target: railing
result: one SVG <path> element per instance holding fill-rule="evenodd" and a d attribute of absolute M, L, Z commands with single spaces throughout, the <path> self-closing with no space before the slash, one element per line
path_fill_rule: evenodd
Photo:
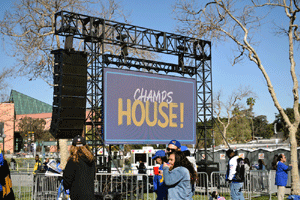
<path fill-rule="evenodd" d="M 198 176 L 195 187 L 194 198 L 192 199 L 197 200 L 207 200 L 209 196 L 209 186 L 208 188 L 209 181 L 208 174 L 204 172 L 198 172 L 197 175 Z"/>
<path fill-rule="evenodd" d="M 244 198 L 247 199 L 251 199 L 255 197 L 265 196 L 269 196 L 270 200 L 272 195 L 272 194 L 277 192 L 277 188 L 275 185 L 275 177 L 276 171 L 270 170 L 272 171 L 262 170 L 252 170 L 247 173 L 246 174 L 243 189 Z M 212 194 L 213 191 L 217 191 L 221 196 L 230 196 L 230 192 L 229 183 L 225 181 L 226 172 L 225 171 L 221 171 L 219 172 L 212 172 L 211 177 L 211 185 L 210 190 Z"/>
<path fill-rule="evenodd" d="M 94 188 L 96 199 L 109 199 L 136 200 L 140 199 L 151 200 L 156 200 L 156 195 L 153 191 L 153 177 L 146 174 L 123 174 L 101 173 L 97 173 L 95 177 Z M 45 176 L 45 174 L 38 174 L 34 175 L 31 173 L 24 173 L 22 172 L 18 173 L 12 172 L 11 174 L 13 189 L 15 194 L 16 200 L 53 200 L 57 200 L 58 189 L 60 182 L 58 177 Z M 276 171 L 268 171 L 254 170 L 246 174 L 246 178 L 244 183 L 243 192 L 245 199 L 251 199 L 255 197 L 267 195 L 271 198 L 272 193 L 277 192 L 277 188 L 274 184 Z M 196 200 L 208 200 L 213 191 L 217 191 L 222 196 L 226 197 L 226 199 L 230 199 L 230 191 L 228 182 L 225 181 L 225 171 L 218 172 L 212 172 L 210 176 L 204 172 L 198 172 L 198 178 L 195 184 L 195 191 L 193 199 Z"/>
<path fill-rule="evenodd" d="M 21 166 L 17 163 L 15 166 L 14 163 L 10 163 L 10 171 L 13 172 L 21 172 L 19 171 L 26 172 L 33 172 L 33 168 L 30 164 L 30 163 L 23 164 L 23 167 L 19 167 Z"/>
<path fill-rule="evenodd" d="M 131 175 L 133 174 L 120 174 L 120 175 L 104 173 L 97 173 L 95 180 L 95 192 L 99 197 L 103 197 L 104 199 L 109 197 L 113 199 L 115 198 L 118 199 L 150 199 L 149 192 L 150 194 L 150 182 L 153 182 L 153 178 L 145 174 Z"/>
<path fill-rule="evenodd" d="M 55 176 L 45 176 L 45 174 L 36 174 L 35 176 L 34 174 L 33 195 L 33 199 L 36 200 L 52 200 L 57 199 L 58 193 L 58 188 L 60 184 L 60 182 L 59 177 Z"/>
<path fill-rule="evenodd" d="M 15 195 L 15 199 L 18 200 L 30 200 L 32 199 L 33 191 L 33 174 L 31 173 L 25 173 L 21 172 L 19 173 L 11 172 L 11 177 L 13 189 Z"/>

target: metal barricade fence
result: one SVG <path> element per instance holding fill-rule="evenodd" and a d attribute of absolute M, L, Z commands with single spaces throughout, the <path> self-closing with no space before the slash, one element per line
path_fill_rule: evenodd
<path fill-rule="evenodd" d="M 138 199 L 153 200 L 157 198 L 153 190 L 153 176 L 149 176 L 146 174 L 121 174 L 101 173 L 97 173 L 95 177 L 94 190 L 95 188 L 96 199 L 107 199 L 138 200 Z M 31 173 L 11 173 L 12 184 L 16 199 L 29 200 L 29 199 L 40 200 L 56 200 L 57 198 L 59 183 L 59 177 L 53 176 L 45 176 L 45 174 L 38 174 L 34 175 Z M 226 171 L 219 171 L 217 172 L 212 172 L 210 178 L 206 172 L 198 172 L 198 178 L 195 185 L 195 193 L 193 199 L 196 200 L 207 200 L 213 191 L 217 191 L 220 196 L 224 196 L 226 199 L 230 199 L 230 190 L 228 182 L 225 181 Z M 243 192 L 245 199 L 249 199 L 264 195 L 269 195 L 271 199 L 272 193 L 276 192 L 276 186 L 274 186 L 275 176 L 276 171 L 271 171 L 251 170 L 246 176 L 243 189 Z"/>
<path fill-rule="evenodd" d="M 45 176 L 45 174 L 43 173 L 38 173 L 34 175 L 34 177 L 33 182 L 34 180 L 33 189 L 33 199 L 36 200 L 50 200 L 57 199 L 58 189 L 60 183 L 59 178 L 58 176 Z"/>
<path fill-rule="evenodd" d="M 228 182 L 226 182 L 226 172 L 224 171 L 216 171 L 211 173 L 210 190 L 210 194 L 212 194 L 212 192 L 216 191 L 222 196 L 227 196 L 230 192 Z"/>
<path fill-rule="evenodd" d="M 197 175 L 198 176 L 197 179 L 195 186 L 195 190 L 193 199 L 196 200 L 205 200 L 209 199 L 209 178 L 207 173 L 205 172 L 198 172 Z"/>
<path fill-rule="evenodd" d="M 19 172 L 21 173 L 12 172 L 11 174 L 12 186 L 16 200 L 30 200 L 32 199 L 33 189 L 33 174 L 31 173 Z"/>
<path fill-rule="evenodd" d="M 101 173 L 97 173 L 95 179 L 95 194 L 97 199 L 122 199 L 135 200 L 139 199 L 152 200 L 156 199 L 156 195 L 153 191 L 153 176 L 149 176 L 145 174 L 139 174 L 135 175 L 129 174 L 117 174 Z M 12 183 L 16 199 L 23 199 L 27 200 L 31 199 L 38 200 L 57 200 L 58 188 L 60 183 L 57 176 L 46 176 L 42 173 L 38 174 L 26 173 L 12 173 Z M 195 185 L 195 192 L 194 199 L 200 200 L 204 199 L 208 199 L 208 195 L 209 190 L 208 185 L 209 182 L 207 173 L 203 172 L 198 173 L 198 177 L 197 181 Z"/>
<path fill-rule="evenodd" d="M 247 177 L 246 181 L 250 180 L 249 181 L 249 187 L 250 185 L 249 191 L 250 197 L 257 197 L 265 195 L 270 195 L 270 192 L 271 180 L 269 176 L 269 171 L 265 170 L 251 170 L 249 173 L 249 177 Z"/>
<path fill-rule="evenodd" d="M 245 176 L 245 179 L 243 189 L 242 188 L 243 194 L 245 199 L 251 199 L 255 197 L 264 196 L 268 196 L 271 198 L 272 193 L 276 192 L 275 189 L 274 185 L 275 177 L 275 173 L 265 170 L 252 170 L 248 172 L 247 172 Z M 218 172 L 212 172 L 211 177 L 210 193 L 214 192 L 212 191 L 217 191 L 220 195 L 226 197 L 226 199 L 230 199 L 230 189 L 229 184 L 226 180 L 226 171 L 220 171 Z"/>
<path fill-rule="evenodd" d="M 125 199 L 132 200 L 137 199 L 135 200 L 142 199 L 152 199 L 149 195 L 150 191 L 150 185 L 153 181 L 152 177 L 145 174 L 139 174 L 135 175 L 131 174 L 117 174 L 101 173 L 97 173 L 95 180 L 95 187 L 96 199 Z"/>
<path fill-rule="evenodd" d="M 269 173 L 269 182 L 270 180 L 269 189 L 270 187 L 269 191 L 270 197 L 273 193 L 277 193 L 277 185 L 275 185 L 276 170 L 270 170 Z"/>

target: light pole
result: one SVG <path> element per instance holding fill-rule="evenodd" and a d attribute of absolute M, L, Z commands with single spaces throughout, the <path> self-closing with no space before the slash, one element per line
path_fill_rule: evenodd
<path fill-rule="evenodd" d="M 277 131 L 277 127 L 276 127 L 277 125 L 276 121 L 275 123 L 276 119 L 276 112 L 275 114 L 275 118 L 274 123 L 275 121 L 274 125 L 274 132 L 276 136 L 275 142 L 276 144 L 276 148 L 277 150 L 278 138 Z"/>
<path fill-rule="evenodd" d="M 31 145 L 33 141 L 34 143 L 34 131 L 28 131 L 28 145 L 29 149 L 28 152 L 32 151 L 31 150 Z"/>
<path fill-rule="evenodd" d="M 4 140 L 5 136 L 4 131 L 4 122 L 0 122 L 0 137 L 2 138 L 3 142 L 3 153 L 4 151 Z"/>
<path fill-rule="evenodd" d="M 3 133 L 1 137 L 2 137 L 3 143 L 3 152 L 5 152 L 4 149 L 4 140 L 6 136 L 4 133 Z"/>

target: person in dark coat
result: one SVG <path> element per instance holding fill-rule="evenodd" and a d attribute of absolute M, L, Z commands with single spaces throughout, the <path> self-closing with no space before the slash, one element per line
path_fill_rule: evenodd
<path fill-rule="evenodd" d="M 70 191 L 70 198 L 73 200 L 81 200 L 86 199 L 91 200 L 95 200 L 94 188 L 95 166 L 94 158 L 84 138 L 78 135 L 73 140 L 72 145 L 70 149 L 70 156 L 63 172 L 63 183 L 64 189 Z"/>
<path fill-rule="evenodd" d="M 140 160 L 139 162 L 140 162 L 139 166 L 137 167 L 138 171 L 138 174 L 146 174 L 146 167 L 144 163 Z"/>
<path fill-rule="evenodd" d="M 12 188 L 12 184 L 10 172 L 8 164 L 5 158 L 0 149 L 0 200 L 15 200 L 14 193 Z"/>

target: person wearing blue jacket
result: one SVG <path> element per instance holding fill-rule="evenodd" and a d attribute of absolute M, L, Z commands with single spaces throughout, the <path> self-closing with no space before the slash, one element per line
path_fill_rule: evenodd
<path fill-rule="evenodd" d="M 175 151 L 171 153 L 170 152 L 169 159 L 169 164 L 168 164 L 164 162 L 163 167 L 164 182 L 168 187 L 168 200 L 192 200 L 193 198 L 194 191 L 194 187 L 193 187 L 196 182 L 197 178 L 197 174 L 193 166 L 186 157 L 184 153 L 180 151 Z"/>
<path fill-rule="evenodd" d="M 163 177 L 163 172 L 162 174 L 163 168 L 163 162 L 167 162 L 167 158 L 166 157 L 165 152 L 166 151 L 160 150 L 155 153 L 155 155 L 151 158 L 156 161 L 156 163 L 160 165 L 159 168 L 159 173 L 158 175 L 154 175 L 153 183 L 154 191 L 156 192 L 157 196 L 156 200 L 167 200 L 168 189 L 164 182 Z"/>
<path fill-rule="evenodd" d="M 288 175 L 288 170 L 289 172 L 292 168 L 291 164 L 288 166 L 283 163 L 286 162 L 286 158 L 285 155 L 281 154 L 280 154 L 277 159 L 278 160 L 277 165 L 276 175 L 275 180 L 275 185 L 277 185 L 278 193 L 277 191 L 278 196 L 278 200 L 282 200 L 284 199 L 285 191 L 285 186 L 287 185 Z"/>

